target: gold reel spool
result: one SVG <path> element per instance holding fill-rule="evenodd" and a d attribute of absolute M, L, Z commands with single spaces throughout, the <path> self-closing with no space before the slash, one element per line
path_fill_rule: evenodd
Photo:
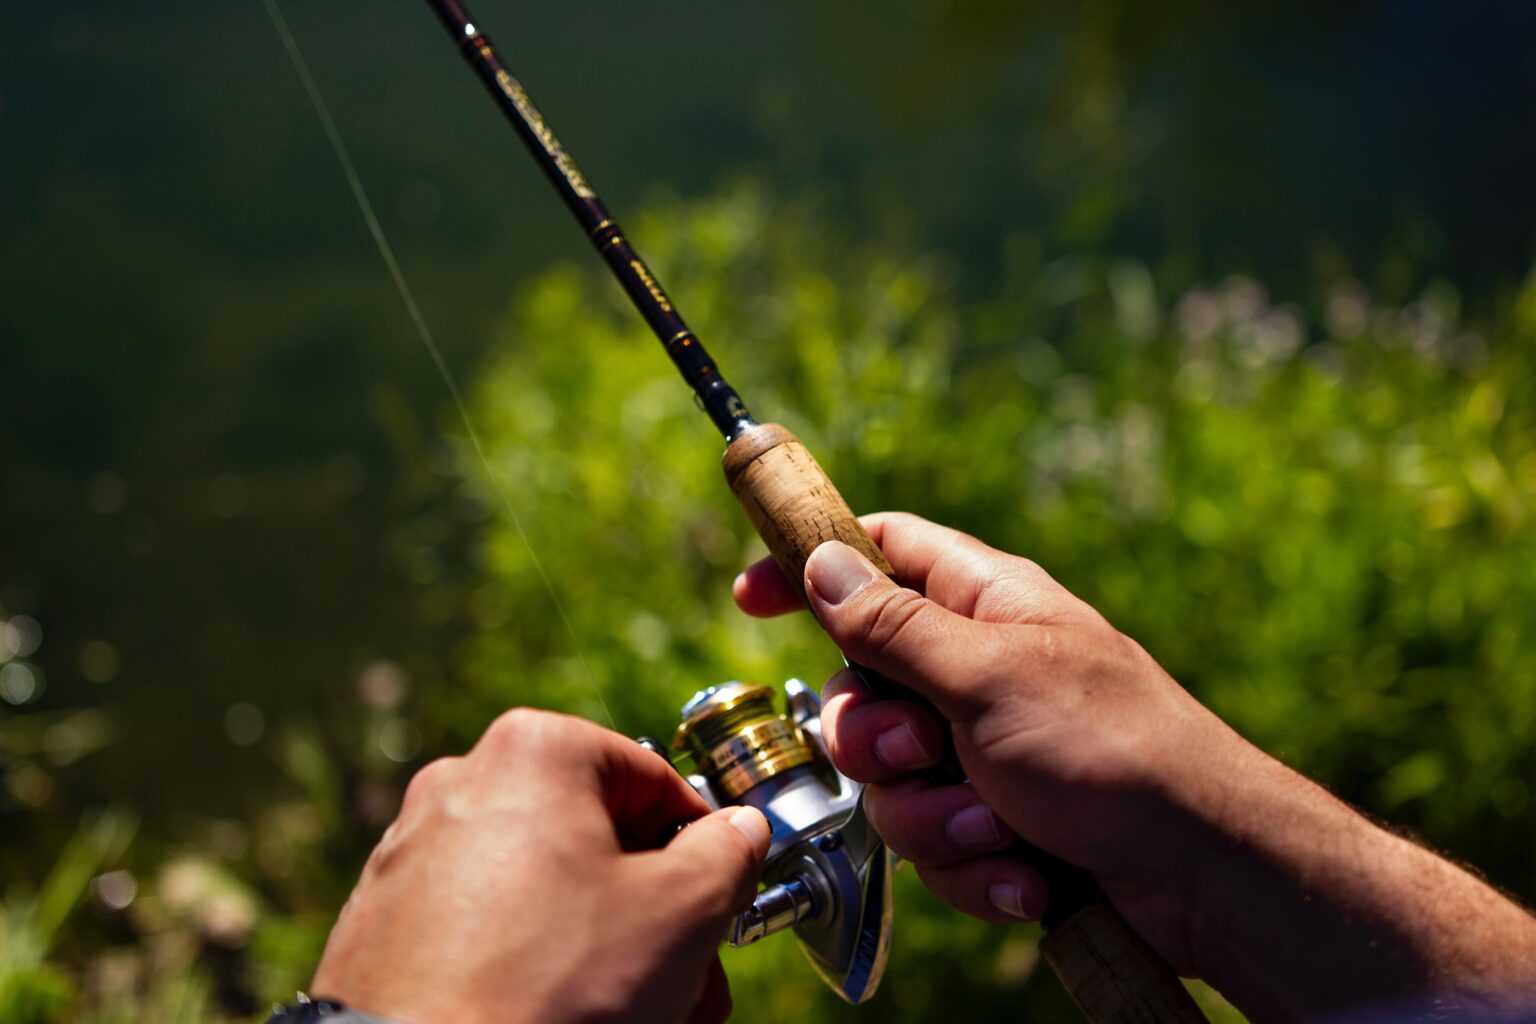
<path fill-rule="evenodd" d="M 732 802 L 767 779 L 800 766 L 810 764 L 816 756 L 799 728 L 773 708 L 774 689 L 744 682 L 730 682 L 701 692 L 683 708 L 682 721 L 671 743 L 673 750 L 690 754 L 697 769 Z"/>

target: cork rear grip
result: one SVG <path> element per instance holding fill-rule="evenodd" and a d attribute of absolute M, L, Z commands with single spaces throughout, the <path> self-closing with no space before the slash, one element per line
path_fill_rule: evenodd
<path fill-rule="evenodd" d="M 1097 1024 L 1206 1024 L 1207 1019 L 1169 966 L 1150 948 L 1106 902 L 1099 898 L 1051 928 L 1040 943 L 1040 951 L 1087 1018 Z"/>
<path fill-rule="evenodd" d="M 803 597 L 804 563 L 818 545 L 832 539 L 853 546 L 889 575 L 891 567 L 822 469 L 799 440 L 787 429 L 776 424 L 761 424 L 749 429 L 730 442 L 722 462 L 729 484 L 782 571 Z"/>

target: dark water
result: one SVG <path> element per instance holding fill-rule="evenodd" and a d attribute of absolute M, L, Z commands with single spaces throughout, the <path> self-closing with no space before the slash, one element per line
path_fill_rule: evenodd
<path fill-rule="evenodd" d="M 6 716 L 13 743 L 30 743 L 69 709 L 105 708 L 113 742 L 54 777 L 40 812 L 9 790 L 0 800 L 5 858 L 47 856 L 84 806 L 129 793 L 159 836 L 263 798 L 276 771 L 261 748 L 236 741 L 348 701 L 358 667 L 384 656 L 433 670 L 454 642 L 412 613 L 416 584 L 398 550 L 451 475 L 440 454 L 445 394 L 410 329 L 260 1 L 231 3 L 66 3 L 9 7 L 0 23 L 0 607 L 40 623 L 42 694 Z M 971 298 L 991 295 L 1011 253 L 1137 259 L 1169 290 L 1241 270 L 1306 306 L 1321 282 L 1350 274 L 1390 301 L 1444 277 L 1476 308 L 1529 272 L 1536 210 L 1536 9 L 1527 4 L 1101 4 L 1077 10 L 1017 3 L 482 3 L 478 14 L 596 185 L 622 217 L 660 188 L 691 196 L 750 172 L 780 193 L 826 195 L 851 230 L 946 254 Z M 517 283 L 554 260 L 591 258 L 562 210 L 421 5 L 407 0 L 289 0 L 286 10 L 455 371 L 470 378 Z"/>

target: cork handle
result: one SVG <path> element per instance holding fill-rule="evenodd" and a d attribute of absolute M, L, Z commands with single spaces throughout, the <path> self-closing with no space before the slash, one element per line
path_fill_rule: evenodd
<path fill-rule="evenodd" d="M 785 428 L 776 424 L 763 424 L 749 429 L 729 443 L 722 464 L 729 484 L 787 579 L 803 594 L 804 564 L 817 545 L 835 539 L 856 548 L 888 575 L 892 569 L 822 469 L 799 440 Z"/>
<path fill-rule="evenodd" d="M 1020 854 L 1043 871 L 1052 894 L 1042 952 L 1092 1024 L 1203 1024 L 1205 1019 L 1170 968 L 1131 930 L 1107 903 L 1089 875 L 1030 849 Z M 790 431 L 776 424 L 762 424 L 739 435 L 729 445 L 722 461 L 728 482 L 784 574 L 803 596 L 804 563 L 819 544 L 834 538 L 857 549 L 888 575 L 893 570 L 814 458 Z M 916 694 L 859 666 L 852 666 L 880 697 L 921 700 Z M 930 780 L 942 784 L 963 779 L 963 773 L 952 751 Z"/>
<path fill-rule="evenodd" d="M 1102 1024 L 1205 1024 L 1206 1018 L 1174 973 L 1104 900 L 1099 898 L 1048 930 L 1040 945 L 1041 952 L 1088 1020 Z"/>

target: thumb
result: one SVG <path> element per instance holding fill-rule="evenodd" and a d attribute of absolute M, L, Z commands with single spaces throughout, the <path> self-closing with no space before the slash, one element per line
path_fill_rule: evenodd
<path fill-rule="evenodd" d="M 908 686 L 931 701 L 948 718 L 964 717 L 976 700 L 977 685 L 992 665 L 1004 656 L 1002 631 L 995 625 L 979 623 L 946 608 L 911 589 L 900 587 L 853 548 L 835 540 L 818 545 L 806 563 L 805 587 L 810 607 L 827 633 L 848 658 Z"/>
<path fill-rule="evenodd" d="M 753 900 L 770 843 L 770 825 L 757 808 L 738 806 L 722 809 L 693 822 L 681 831 L 660 853 L 663 860 L 693 887 L 699 916 L 708 918 L 713 935 L 718 939 L 719 927 L 727 918 L 745 908 Z"/>

